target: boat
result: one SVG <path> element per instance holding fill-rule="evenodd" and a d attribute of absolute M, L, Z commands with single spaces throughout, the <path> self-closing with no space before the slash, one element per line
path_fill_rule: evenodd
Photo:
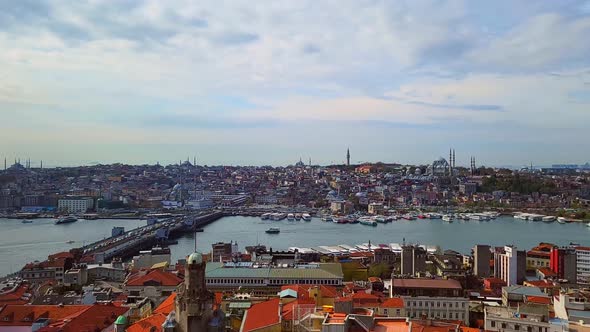
<path fill-rule="evenodd" d="M 295 219 L 295 220 L 299 221 L 300 219 L 301 221 L 302 215 L 298 213 L 294 215 Z"/>
<path fill-rule="evenodd" d="M 377 222 L 369 217 L 363 217 L 359 218 L 359 223 L 363 225 L 372 226 L 377 226 Z"/>
<path fill-rule="evenodd" d="M 25 219 L 21 221 L 21 223 L 28 224 L 29 223 L 33 223 L 33 221 L 28 219 Z"/>
<path fill-rule="evenodd" d="M 373 216 L 373 220 L 374 220 L 379 223 L 385 223 L 387 222 L 385 218 L 385 217 L 379 215 L 374 217 Z"/>
<path fill-rule="evenodd" d="M 71 244 L 76 242 L 75 241 L 71 240 L 66 241 L 67 244 Z"/>
<path fill-rule="evenodd" d="M 56 225 L 61 224 L 72 223 L 77 221 L 77 218 L 76 218 L 72 216 L 68 216 L 58 219 L 55 223 Z"/>
<path fill-rule="evenodd" d="M 442 220 L 448 222 L 452 222 L 453 220 L 452 216 L 448 215 L 443 215 Z"/>
<path fill-rule="evenodd" d="M 406 214 L 402 216 L 403 219 L 410 220 L 415 220 L 415 217 L 413 215 L 409 214 Z"/>
<path fill-rule="evenodd" d="M 570 223 L 574 221 L 574 220 L 563 217 L 558 217 L 557 220 L 560 224 Z"/>
<path fill-rule="evenodd" d="M 287 219 L 290 221 L 294 221 L 295 219 L 295 217 L 293 213 L 290 213 L 287 215 Z"/>
<path fill-rule="evenodd" d="M 303 213 L 302 215 L 302 219 L 305 221 L 311 221 L 312 218 L 310 214 L 306 213 Z"/>
<path fill-rule="evenodd" d="M 280 229 L 278 228 L 269 228 L 269 229 L 265 231 L 268 234 L 276 234 L 280 233 Z"/>
<path fill-rule="evenodd" d="M 554 216 L 544 216 L 542 219 L 543 222 L 554 222 L 556 219 L 556 217 Z"/>
<path fill-rule="evenodd" d="M 345 224 L 348 223 L 348 219 L 344 217 L 337 217 L 339 218 L 333 217 L 332 220 L 333 223 L 341 224 Z"/>
<path fill-rule="evenodd" d="M 328 215 L 322 217 L 322 221 L 327 222 L 328 222 L 332 221 L 332 217 Z"/>
<path fill-rule="evenodd" d="M 261 215 L 261 219 L 264 220 L 268 220 L 270 218 L 271 214 L 272 213 L 264 213 Z"/>
<path fill-rule="evenodd" d="M 590 223 L 589 223 L 585 225 L 588 227 L 590 227 Z"/>

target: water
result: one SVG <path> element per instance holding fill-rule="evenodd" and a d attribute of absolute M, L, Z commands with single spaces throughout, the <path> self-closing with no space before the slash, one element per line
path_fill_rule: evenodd
<path fill-rule="evenodd" d="M 237 241 L 241 251 L 245 246 L 260 243 L 277 250 L 285 250 L 291 247 L 311 247 L 320 245 L 359 244 L 370 241 L 375 244 L 401 243 L 404 237 L 408 242 L 440 246 L 444 249 L 451 249 L 467 254 L 475 244 L 483 244 L 498 245 L 513 244 L 523 249 L 529 249 L 541 242 L 550 242 L 560 245 L 567 245 L 572 242 L 590 246 L 590 228 L 582 223 L 563 224 L 525 221 L 504 216 L 492 221 L 455 221 L 449 224 L 440 220 L 402 220 L 373 227 L 356 224 L 336 224 L 315 218 L 311 222 L 299 221 L 264 221 L 256 217 L 244 217 L 236 216 L 223 218 L 205 227 L 203 233 L 197 233 L 197 247 L 200 252 L 210 252 L 212 243 L 221 242 Z M 46 259 L 48 254 L 66 250 L 110 236 L 112 227 L 123 226 L 128 230 L 146 225 L 146 220 L 80 220 L 75 223 L 59 225 L 54 225 L 52 219 L 35 219 L 32 224 L 22 224 L 20 219 L 0 219 L 0 276 L 15 272 L 24 266 L 27 262 Z M 183 258 L 194 250 L 194 234 L 188 234 L 178 239 L 178 244 L 171 246 L 173 261 Z M 280 227 L 281 233 L 274 235 L 264 233 L 269 227 Z M 65 242 L 70 240 L 77 241 L 71 244 Z"/>
<path fill-rule="evenodd" d="M 386 224 L 379 224 L 375 227 L 358 224 L 336 224 L 315 218 L 310 222 L 300 221 L 269 221 L 254 217 L 244 217 L 236 216 L 221 219 L 205 227 L 203 233 L 197 233 L 197 248 L 202 252 L 211 252 L 211 243 L 237 241 L 241 251 L 246 246 L 260 243 L 277 250 L 285 250 L 291 247 L 310 247 L 322 245 L 333 245 L 344 244 L 353 245 L 369 242 L 376 244 L 402 243 L 404 238 L 408 242 L 432 245 L 438 245 L 443 249 L 452 249 L 468 255 L 475 244 L 485 244 L 500 246 L 507 244 L 513 244 L 522 249 L 529 249 L 541 242 L 550 242 L 559 245 L 568 245 L 572 242 L 590 246 L 590 228 L 583 223 L 560 224 L 556 222 L 550 223 L 526 221 L 509 217 L 502 217 L 489 221 L 456 221 L 449 223 L 439 220 L 401 220 Z M 190 234 L 178 239 L 178 244 L 171 247 L 174 261 L 185 256 L 194 250 L 194 236 Z M 271 227 L 280 227 L 280 234 L 266 234 L 265 230 Z"/>
<path fill-rule="evenodd" d="M 55 225 L 53 219 L 33 219 L 33 223 L 23 224 L 21 219 L 0 219 L 0 277 L 20 270 L 26 263 L 36 260 L 45 260 L 49 254 L 67 250 L 111 236 L 111 231 L 114 226 L 121 226 L 128 230 L 147 225 L 146 221 L 134 219 L 130 220 L 114 220 L 110 219 L 90 220 L 79 220 L 74 223 Z M 76 241 L 73 243 L 65 243 L 68 241 Z"/>

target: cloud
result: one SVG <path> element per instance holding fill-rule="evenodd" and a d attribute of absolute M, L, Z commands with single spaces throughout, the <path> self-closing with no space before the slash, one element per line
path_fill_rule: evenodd
<path fill-rule="evenodd" d="M 460 139 L 474 128 L 483 128 L 494 145 L 506 137 L 526 139 L 541 132 L 571 139 L 589 119 L 587 114 L 590 74 L 589 13 L 580 1 L 499 1 L 491 3 L 454 0 L 372 1 L 280 1 L 258 2 L 238 1 L 222 6 L 213 1 L 118 1 L 92 0 L 83 2 L 26 0 L 0 6 L 0 60 L 3 70 L 0 85 L 1 112 L 4 128 L 29 124 L 40 143 L 47 122 L 57 131 L 75 131 L 80 142 L 94 140 L 102 134 L 121 138 L 121 143 L 162 142 L 166 136 L 179 142 L 189 139 L 230 142 L 244 139 L 265 145 L 270 134 L 286 138 L 271 143 L 296 145 L 303 128 L 326 126 L 336 143 L 351 140 L 350 132 L 361 133 L 359 144 L 373 144 L 375 134 L 399 140 L 387 131 L 393 129 L 435 131 L 442 135 L 439 141 Z M 330 145 L 306 130 L 310 144 Z M 434 147 L 434 139 L 418 137 L 415 144 Z M 521 128 L 517 134 L 506 134 L 507 122 Z"/>

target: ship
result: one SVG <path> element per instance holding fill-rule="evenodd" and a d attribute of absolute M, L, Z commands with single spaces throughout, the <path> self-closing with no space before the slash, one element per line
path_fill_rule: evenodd
<path fill-rule="evenodd" d="M 68 216 L 58 219 L 55 223 L 56 225 L 61 224 L 72 223 L 77 221 L 77 218 L 76 218 L 72 216 Z"/>
<path fill-rule="evenodd" d="M 278 228 L 269 228 L 269 229 L 265 231 L 268 234 L 276 234 L 280 233 L 280 229 Z"/>
<path fill-rule="evenodd" d="M 261 219 L 264 220 L 268 220 L 270 218 L 271 214 L 272 213 L 264 213 L 261 215 Z"/>
<path fill-rule="evenodd" d="M 307 213 L 303 213 L 302 215 L 302 219 L 306 221 L 311 221 L 312 218 L 310 214 Z"/>
<path fill-rule="evenodd" d="M 23 219 L 25 220 L 20 221 L 25 224 L 32 223 L 33 223 L 33 221 L 28 219 Z"/>

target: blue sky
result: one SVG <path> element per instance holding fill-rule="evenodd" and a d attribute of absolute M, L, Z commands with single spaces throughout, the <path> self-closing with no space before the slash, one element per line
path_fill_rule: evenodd
<path fill-rule="evenodd" d="M 590 1 L 370 1 L 173 1 L 42 1 L 0 1 L 0 156 L 45 160 L 45 165 L 74 165 L 95 162 L 168 163 L 196 155 L 200 164 L 265 165 L 286 165 L 301 158 L 323 164 L 344 161 L 346 148 L 350 146 L 353 162 L 379 161 L 423 164 L 446 154 L 450 146 L 457 150 L 457 164 L 468 165 L 471 154 L 486 165 L 581 163 L 589 160 L 590 91 Z"/>

